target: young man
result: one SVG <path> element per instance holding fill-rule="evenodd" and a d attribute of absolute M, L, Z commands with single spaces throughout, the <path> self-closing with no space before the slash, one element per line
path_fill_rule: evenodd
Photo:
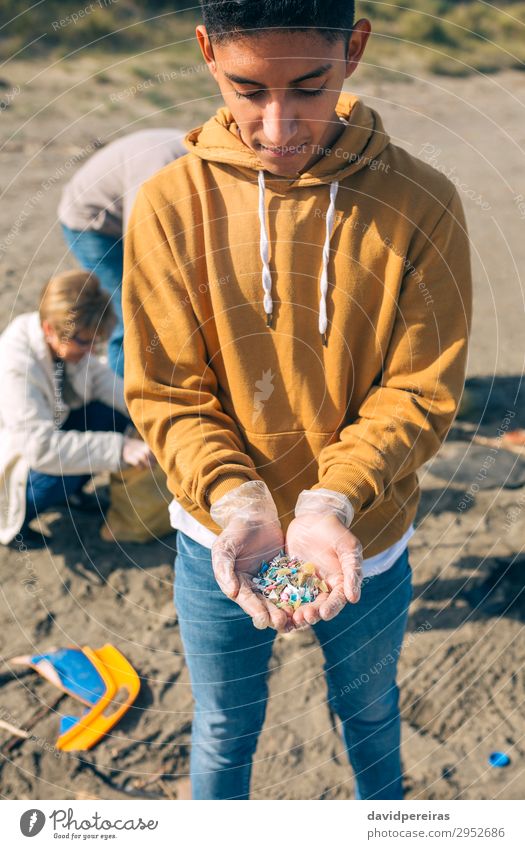
<path fill-rule="evenodd" d="M 437 451 L 452 422 L 463 387 L 470 316 L 471 278 L 468 240 L 462 206 L 455 188 L 443 175 L 390 142 L 378 114 L 341 87 L 359 65 L 371 28 L 367 19 L 353 25 L 353 6 L 347 2 L 213 2 L 202 3 L 204 23 L 197 28 L 198 43 L 227 105 L 185 139 L 190 152 L 146 183 L 137 197 L 127 237 L 124 289 L 126 397 L 131 416 L 166 472 L 173 495 L 172 525 L 179 530 L 175 573 L 175 600 L 195 701 L 191 761 L 193 798 L 248 799 L 252 758 L 265 714 L 268 663 L 275 633 L 311 625 L 324 651 L 329 700 L 341 718 L 345 743 L 356 778 L 357 799 L 403 798 L 396 663 L 379 664 L 385 656 L 399 657 L 412 590 L 407 548 L 419 497 L 416 470 Z M 285 545 L 290 553 L 314 562 L 331 590 L 290 616 L 252 592 L 250 580 L 262 561 Z"/>

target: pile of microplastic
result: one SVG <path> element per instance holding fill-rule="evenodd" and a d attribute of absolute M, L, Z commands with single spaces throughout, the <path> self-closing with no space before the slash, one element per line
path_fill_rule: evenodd
<path fill-rule="evenodd" d="M 320 592 L 329 592 L 328 585 L 316 575 L 316 567 L 311 562 L 302 562 L 294 557 L 289 557 L 283 550 L 269 562 L 263 561 L 258 575 L 252 579 L 256 589 L 279 608 L 292 612 L 298 609 L 301 605 L 314 601 Z"/>

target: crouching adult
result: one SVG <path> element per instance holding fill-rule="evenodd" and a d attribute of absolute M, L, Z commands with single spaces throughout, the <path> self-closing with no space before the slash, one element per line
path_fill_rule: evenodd
<path fill-rule="evenodd" d="M 89 506 L 83 488 L 92 475 L 132 466 L 145 468 L 155 463 L 151 451 L 143 441 L 125 436 L 124 432 L 130 421 L 123 394 L 123 381 L 92 349 L 108 339 L 116 322 L 109 295 L 103 290 L 97 277 L 85 271 L 70 271 L 55 276 L 44 286 L 38 310 L 17 316 L 0 335 L 0 384 L 2 391 L 0 407 L 0 543 L 14 548 L 22 544 L 35 549 L 46 543 L 43 537 L 28 526 L 32 519 L 47 509 L 68 503 L 81 509 Z"/>

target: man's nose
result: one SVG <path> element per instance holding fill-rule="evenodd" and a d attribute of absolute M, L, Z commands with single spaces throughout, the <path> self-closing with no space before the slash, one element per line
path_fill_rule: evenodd
<path fill-rule="evenodd" d="M 294 139 L 297 131 L 297 121 L 290 109 L 286 107 L 281 99 L 272 99 L 265 107 L 263 115 L 263 131 L 267 142 L 276 147 L 284 147 Z"/>

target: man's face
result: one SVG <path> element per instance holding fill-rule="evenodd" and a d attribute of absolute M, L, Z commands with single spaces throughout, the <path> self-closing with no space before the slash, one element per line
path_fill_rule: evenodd
<path fill-rule="evenodd" d="M 370 29 L 368 21 L 362 20 L 356 25 L 347 52 L 344 38 L 331 43 L 317 32 L 262 31 L 259 35 L 235 37 L 223 43 L 211 44 L 204 26 L 198 27 L 197 32 L 202 52 L 240 131 L 242 141 L 255 152 L 267 171 L 279 176 L 294 176 L 310 167 L 340 134 L 343 128 L 334 110 L 345 79 L 353 73 L 366 44 Z"/>

